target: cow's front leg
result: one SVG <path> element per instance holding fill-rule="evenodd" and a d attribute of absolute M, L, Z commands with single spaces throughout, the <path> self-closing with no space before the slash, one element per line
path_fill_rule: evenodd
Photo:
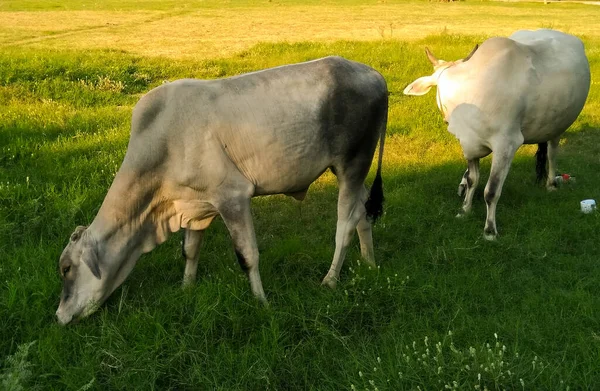
<path fill-rule="evenodd" d="M 484 238 L 487 240 L 495 240 L 497 236 L 496 217 L 496 206 L 502 192 L 503 185 L 508 174 L 514 155 L 516 151 L 522 143 L 521 139 L 521 143 L 517 143 L 505 145 L 499 148 L 494 148 L 493 153 L 490 175 L 484 193 L 484 197 L 487 207 L 487 217 L 484 229 Z"/>
<path fill-rule="evenodd" d="M 467 167 L 467 169 L 464 173 L 459 184 L 457 193 L 459 197 L 463 197 L 464 196 L 468 186 L 468 182 L 467 179 L 469 174 L 469 170 Z"/>
<path fill-rule="evenodd" d="M 197 231 L 186 229 L 182 246 L 182 254 L 185 260 L 186 258 L 186 263 L 183 281 L 183 286 L 188 286 L 192 284 L 196 281 L 198 262 L 198 256 L 204 231 Z"/>
<path fill-rule="evenodd" d="M 464 197 L 463 205 L 456 217 L 462 217 L 470 212 L 472 208 L 472 203 L 474 194 L 479 182 L 480 174 L 479 163 L 479 159 L 469 159 L 468 162 L 468 167 L 459 186 L 459 195 L 464 194 L 465 198 Z"/>
<path fill-rule="evenodd" d="M 259 256 L 250 208 L 250 198 L 238 198 L 240 199 L 231 200 L 218 207 L 219 212 L 231 235 L 234 245 L 235 252 L 239 263 L 241 267 L 247 274 L 254 296 L 266 305 L 267 303 L 259 272 Z"/>

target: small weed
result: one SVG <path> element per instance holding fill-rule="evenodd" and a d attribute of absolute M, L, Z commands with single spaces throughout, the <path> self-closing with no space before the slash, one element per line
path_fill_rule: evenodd
<path fill-rule="evenodd" d="M 18 345 L 17 352 L 5 358 L 4 367 L 0 373 L 0 383 L 2 386 L 2 390 L 11 391 L 20 391 L 29 389 L 27 386 L 32 376 L 32 364 L 26 359 L 29 353 L 29 349 L 37 342 L 33 341 L 31 342 Z"/>
<path fill-rule="evenodd" d="M 506 390 L 539 388 L 538 379 L 549 366 L 536 356 L 531 357 L 510 349 L 499 340 L 496 333 L 492 342 L 461 348 L 453 343 L 452 332 L 448 332 L 446 336 L 437 340 L 430 340 L 427 336 L 420 340 L 396 348 L 396 354 L 391 363 L 385 362 L 379 356 L 372 362 L 372 366 L 361 368 L 350 387 L 355 390 L 372 390 L 394 388 L 402 384 L 413 389 L 428 389 L 433 385 L 439 389 L 454 390 L 472 389 L 477 390 Z M 561 382 L 561 389 L 565 389 L 564 382 Z"/>

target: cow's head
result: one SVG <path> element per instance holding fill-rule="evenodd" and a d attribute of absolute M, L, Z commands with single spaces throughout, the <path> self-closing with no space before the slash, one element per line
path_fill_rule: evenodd
<path fill-rule="evenodd" d="M 463 59 L 452 61 L 446 61 L 437 59 L 429 49 L 425 47 L 425 50 L 427 57 L 433 66 L 434 72 L 431 76 L 427 76 L 421 77 L 408 85 L 403 92 L 406 95 L 413 95 L 420 96 L 425 94 L 434 86 L 438 84 L 438 80 L 443 71 L 454 65 L 468 61 L 478 49 L 478 45 L 476 45 L 469 55 Z"/>
<path fill-rule="evenodd" d="M 105 285 L 98 256 L 98 245 L 92 236 L 86 231 L 86 227 L 79 226 L 73 233 L 59 260 L 59 271 L 63 281 L 63 288 L 59 306 L 56 312 L 59 323 L 64 325 L 75 319 L 87 316 L 94 311 L 104 298 Z"/>

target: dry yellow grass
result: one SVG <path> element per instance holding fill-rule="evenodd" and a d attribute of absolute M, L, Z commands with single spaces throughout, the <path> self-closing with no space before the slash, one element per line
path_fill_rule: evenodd
<path fill-rule="evenodd" d="M 141 55 L 199 59 L 221 57 L 246 49 L 259 42 L 279 42 L 394 39 L 413 40 L 444 31 L 452 33 L 484 35 L 506 35 L 517 29 L 550 27 L 581 35 L 600 36 L 600 7 L 580 5 L 554 4 L 546 6 L 535 4 L 520 5 L 479 3 L 411 3 L 406 4 L 336 5 L 285 5 L 274 3 L 261 3 L 254 6 L 230 7 L 182 8 L 169 10 L 119 11 L 100 10 L 96 11 L 77 10 L 67 11 L 0 12 L 0 46 L 12 46 L 60 49 L 117 49 Z"/>

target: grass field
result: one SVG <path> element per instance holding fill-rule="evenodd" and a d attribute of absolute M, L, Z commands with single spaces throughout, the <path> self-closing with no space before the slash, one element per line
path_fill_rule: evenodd
<path fill-rule="evenodd" d="M 4 0 L 0 5 L 0 389 L 162 389 L 281 390 L 521 389 L 584 390 L 600 385 L 600 249 L 598 245 L 600 214 L 584 215 L 577 209 L 582 198 L 600 199 L 600 91 L 596 76 L 600 70 L 600 7 L 572 4 L 462 2 L 458 4 L 400 1 L 209 1 L 203 2 L 147 1 Z M 283 196 L 255 199 L 253 205 L 263 281 L 271 307 L 265 309 L 252 298 L 247 280 L 237 264 L 228 233 L 220 220 L 212 224 L 203 243 L 198 282 L 192 289 L 181 290 L 184 262 L 180 256 L 181 233 L 142 258 L 129 278 L 95 314 L 73 326 L 59 327 L 54 318 L 61 287 L 56 262 L 75 226 L 91 223 L 124 156 L 132 107 L 142 94 L 165 81 L 184 77 L 213 78 L 336 54 L 371 65 L 385 75 L 390 91 L 390 117 L 383 172 L 386 200 L 385 215 L 373 229 L 378 270 L 370 270 L 360 263 L 357 240 L 349 252 L 337 290 L 320 287 L 333 255 L 337 190 L 331 173 L 316 181 L 303 204 Z M 427 44 L 440 58 L 459 59 L 485 38 L 520 28 L 554 27 L 583 37 L 592 68 L 593 87 L 583 113 L 563 138 L 558 170 L 574 175 L 578 181 L 552 193 L 535 184 L 533 147 L 522 147 L 513 164 L 498 207 L 499 241 L 490 243 L 482 239 L 485 210 L 481 184 L 472 215 L 460 221 L 453 218 L 462 203 L 455 191 L 465 167 L 458 142 L 447 132 L 432 95 L 414 99 L 401 94 L 406 84 L 431 71 L 422 49 Z M 482 183 L 488 178 L 490 158 L 482 161 Z"/>

